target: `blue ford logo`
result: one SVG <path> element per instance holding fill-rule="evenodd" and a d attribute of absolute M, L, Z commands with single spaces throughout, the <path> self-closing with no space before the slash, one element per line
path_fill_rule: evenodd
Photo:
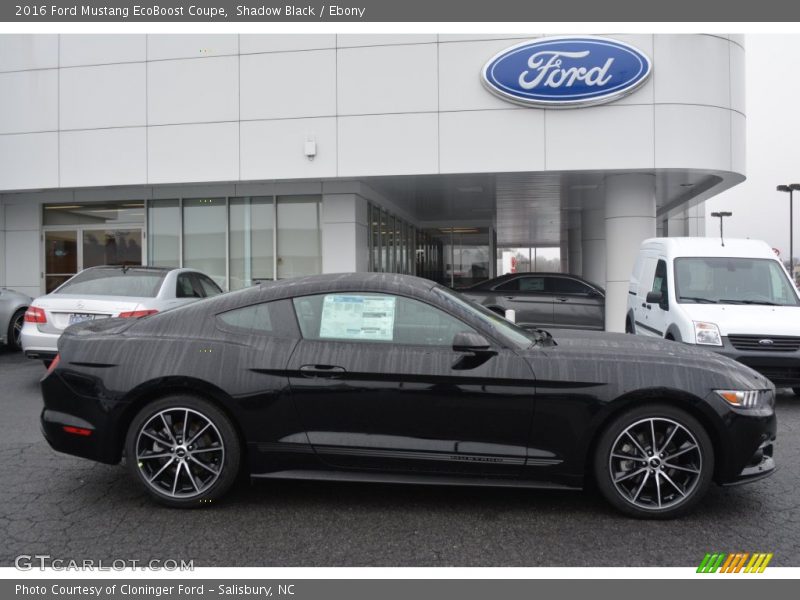
<path fill-rule="evenodd" d="M 559 108 L 579 107 L 610 102 L 631 93 L 646 81 L 652 70 L 651 61 L 646 55 L 630 45 L 614 40 L 595 37 L 550 37 L 515 45 L 501 52 L 488 61 L 482 71 L 482 81 L 489 91 L 506 100 L 528 106 Z"/>

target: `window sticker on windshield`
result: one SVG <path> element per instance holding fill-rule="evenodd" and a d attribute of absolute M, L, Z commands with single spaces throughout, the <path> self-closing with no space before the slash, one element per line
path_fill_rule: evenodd
<path fill-rule="evenodd" d="M 389 341 L 393 340 L 396 298 L 389 296 L 328 295 L 324 298 L 319 338 Z"/>

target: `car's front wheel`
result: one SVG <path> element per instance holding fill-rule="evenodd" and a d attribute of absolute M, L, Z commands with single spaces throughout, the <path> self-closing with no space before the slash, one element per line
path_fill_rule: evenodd
<path fill-rule="evenodd" d="M 667 404 L 648 404 L 628 411 L 617 417 L 605 430 L 598 441 L 594 464 L 594 474 L 599 489 L 612 505 L 629 515 L 641 518 L 672 518 L 691 510 L 706 493 L 711 482 L 714 469 L 714 453 L 711 441 L 703 426 L 687 412 Z"/>
<path fill-rule="evenodd" d="M 24 321 L 25 309 L 21 309 L 16 311 L 9 322 L 7 334 L 7 345 L 10 350 L 15 351 L 21 350 L 21 337 Z"/>
<path fill-rule="evenodd" d="M 236 479 L 240 464 L 241 450 L 237 434 L 230 419 L 212 403 L 204 399 L 186 395 L 175 395 L 162 398 L 146 406 L 134 417 L 127 434 L 125 446 L 128 466 L 134 477 L 156 501 L 171 507 L 189 508 L 207 505 L 219 499 L 230 487 Z"/>

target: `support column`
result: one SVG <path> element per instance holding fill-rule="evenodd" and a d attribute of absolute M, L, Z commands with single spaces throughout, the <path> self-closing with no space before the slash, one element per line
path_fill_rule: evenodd
<path fill-rule="evenodd" d="M 687 208 L 685 212 L 686 218 L 686 235 L 693 237 L 705 237 L 705 204 L 703 202 L 691 207 Z"/>
<path fill-rule="evenodd" d="M 581 220 L 581 237 L 582 277 L 599 285 L 603 285 L 606 279 L 606 245 L 605 212 L 604 207 L 595 208 L 587 208 L 582 211 Z"/>
<path fill-rule="evenodd" d="M 322 273 L 363 272 L 368 271 L 367 203 L 364 198 L 356 194 L 324 194 L 322 200 Z"/>
<path fill-rule="evenodd" d="M 568 262 L 569 272 L 576 275 L 581 275 L 583 271 L 582 258 L 582 244 L 581 221 L 581 217 L 580 213 L 570 213 L 570 223 L 567 231 L 568 255 Z"/>
<path fill-rule="evenodd" d="M 666 232 L 666 237 L 685 237 L 687 234 L 687 213 L 684 211 L 667 219 Z"/>
<path fill-rule="evenodd" d="M 655 176 L 651 174 L 627 174 L 610 176 L 605 180 L 605 227 L 606 249 L 606 286 L 605 323 L 607 331 L 624 332 L 625 319 L 630 276 L 642 241 L 655 236 L 656 224 Z"/>

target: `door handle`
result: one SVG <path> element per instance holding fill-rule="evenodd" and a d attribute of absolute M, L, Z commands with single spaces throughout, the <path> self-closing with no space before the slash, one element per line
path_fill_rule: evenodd
<path fill-rule="evenodd" d="M 346 372 L 346 371 L 343 367 L 331 365 L 302 365 L 299 370 L 304 377 L 314 378 L 321 377 L 335 378 Z"/>
<path fill-rule="evenodd" d="M 505 299 L 510 300 L 514 300 L 515 297 L 513 296 L 504 296 Z"/>
<path fill-rule="evenodd" d="M 558 297 L 556 298 L 558 301 L 565 302 L 569 299 L 566 297 Z"/>

